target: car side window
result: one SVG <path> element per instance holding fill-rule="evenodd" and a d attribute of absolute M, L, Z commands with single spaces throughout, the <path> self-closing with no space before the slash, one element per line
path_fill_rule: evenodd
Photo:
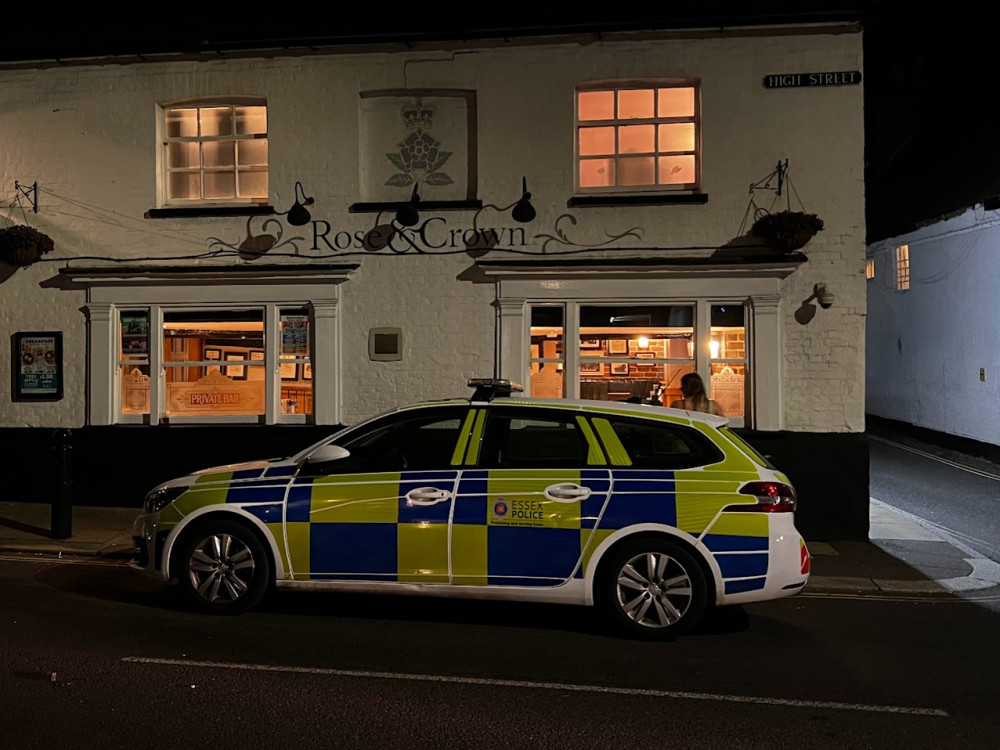
<path fill-rule="evenodd" d="M 372 425 L 361 434 L 349 433 L 335 442 L 349 451 L 351 456 L 322 465 L 322 472 L 331 474 L 445 469 L 450 468 L 457 440 L 464 421 L 465 410 L 448 410 L 394 418 Z"/>
<path fill-rule="evenodd" d="M 517 408 L 492 407 L 487 420 L 479 466 L 487 468 L 580 468 L 587 466 L 588 444 L 573 415 Z"/>
<path fill-rule="evenodd" d="M 678 425 L 656 421 L 610 418 L 609 421 L 631 460 L 633 468 L 646 468 L 679 469 L 713 464 L 724 460 L 724 456 L 719 448 L 711 443 L 709 439 L 692 429 Z"/>

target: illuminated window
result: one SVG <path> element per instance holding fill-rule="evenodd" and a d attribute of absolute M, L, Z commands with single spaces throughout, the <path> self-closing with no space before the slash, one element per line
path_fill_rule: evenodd
<path fill-rule="evenodd" d="M 581 190 L 615 192 L 682 190 L 697 190 L 700 182 L 700 138 L 699 91 L 697 81 L 678 82 L 650 82 L 620 86 L 588 84 L 579 88 L 576 95 L 576 141 L 577 185 Z"/>
<path fill-rule="evenodd" d="M 866 279 L 870 280 L 875 278 L 875 262 L 874 258 L 867 258 L 866 261 Z"/>
<path fill-rule="evenodd" d="M 237 103 L 201 102 L 197 104 L 180 104 L 162 108 L 161 134 L 162 201 L 165 205 L 266 203 L 268 195 L 268 155 L 267 108 L 262 99 Z"/>
<path fill-rule="evenodd" d="M 312 366 L 309 353 L 310 319 L 307 309 L 287 308 L 204 309 L 200 310 L 140 307 L 118 310 L 118 420 L 123 421 L 198 420 L 214 417 L 264 419 L 269 401 L 275 400 L 274 416 L 313 414 Z M 160 370 L 163 386 L 162 397 L 152 398 L 159 379 L 150 377 L 152 367 Z M 152 354 L 158 353 L 158 364 Z"/>
<path fill-rule="evenodd" d="M 900 291 L 905 291 L 909 289 L 910 285 L 910 267 L 909 260 L 908 245 L 901 245 L 896 248 L 896 289 Z"/>

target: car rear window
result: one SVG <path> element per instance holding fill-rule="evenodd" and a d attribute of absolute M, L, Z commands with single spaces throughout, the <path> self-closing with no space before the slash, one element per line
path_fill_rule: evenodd
<path fill-rule="evenodd" d="M 767 458 L 748 443 L 733 432 L 728 427 L 724 426 L 719 429 L 728 439 L 739 447 L 757 463 L 762 466 L 774 470 L 776 469 Z"/>

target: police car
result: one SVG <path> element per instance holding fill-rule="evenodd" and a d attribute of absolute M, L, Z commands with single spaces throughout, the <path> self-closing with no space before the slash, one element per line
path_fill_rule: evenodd
<path fill-rule="evenodd" d="M 649 405 L 524 397 L 509 380 L 470 380 L 476 390 L 470 399 L 435 401 L 401 408 L 341 431 L 291 457 L 209 468 L 162 484 L 148 494 L 134 528 L 136 551 L 132 565 L 164 580 L 175 579 L 196 607 L 211 613 L 244 613 L 275 587 L 455 596 L 598 606 L 624 634 L 666 639 L 690 629 L 710 606 L 774 599 L 800 592 L 809 578 L 810 554 L 793 521 L 797 498 L 789 479 L 727 427 L 725 418 Z"/>

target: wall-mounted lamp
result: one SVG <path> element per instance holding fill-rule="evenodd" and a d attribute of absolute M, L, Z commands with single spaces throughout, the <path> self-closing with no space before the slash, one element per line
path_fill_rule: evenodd
<path fill-rule="evenodd" d="M 486 254 L 499 243 L 498 232 L 484 232 L 479 230 L 478 221 L 480 214 L 488 207 L 502 213 L 511 210 L 511 218 L 520 223 L 528 223 L 536 218 L 536 211 L 530 201 L 531 195 L 526 186 L 526 177 L 522 176 L 522 195 L 518 200 L 507 206 L 502 208 L 492 204 L 484 204 L 474 215 L 472 225 L 472 242 L 466 237 L 466 252 L 471 257 L 476 258 Z"/>
<path fill-rule="evenodd" d="M 794 316 L 797 322 L 802 325 L 808 324 L 816 314 L 816 306 L 811 303 L 815 300 L 822 309 L 829 309 L 834 304 L 835 296 L 833 293 L 828 291 L 825 283 L 818 283 L 814 285 L 812 294 L 802 302 L 799 308 L 795 311 Z"/>
<path fill-rule="evenodd" d="M 638 339 L 638 345 L 640 349 L 648 349 L 650 341 L 648 337 L 644 336 L 640 336 Z"/>
<path fill-rule="evenodd" d="M 314 203 L 314 198 L 305 195 L 301 182 L 297 181 L 295 184 L 295 201 L 293 205 L 286 214 L 288 224 L 296 226 L 301 226 L 311 222 L 311 216 L 309 212 L 305 207 Z"/>
<path fill-rule="evenodd" d="M 15 190 L 26 198 L 30 202 L 33 213 L 38 213 L 37 187 L 38 187 L 37 181 L 33 183 L 30 188 L 24 186 L 19 181 L 15 180 Z"/>
<path fill-rule="evenodd" d="M 400 206 L 395 215 L 395 221 L 403 227 L 410 227 L 416 225 L 419 221 L 418 205 L 420 200 L 418 189 L 419 183 L 415 183 L 409 201 L 401 206 Z"/>
<path fill-rule="evenodd" d="M 713 359 L 718 358 L 720 351 L 720 342 L 716 339 L 710 339 L 710 357 Z"/>

